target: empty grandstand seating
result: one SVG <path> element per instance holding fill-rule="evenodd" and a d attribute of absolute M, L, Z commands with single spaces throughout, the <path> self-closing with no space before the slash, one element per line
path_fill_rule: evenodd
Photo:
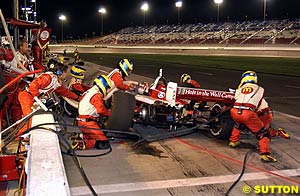
<path fill-rule="evenodd" d="M 91 39 L 88 44 L 109 45 L 121 44 L 124 45 L 136 45 L 141 44 L 145 45 L 150 44 L 189 44 L 193 45 L 206 44 L 282 44 L 300 44 L 300 20 L 295 20 L 291 21 L 285 20 L 272 20 L 270 21 L 256 21 L 234 22 L 227 22 L 219 24 L 210 23 L 206 24 L 198 23 L 200 24 L 170 25 L 144 26 L 130 27 L 124 28 L 117 32 L 97 39 Z"/>

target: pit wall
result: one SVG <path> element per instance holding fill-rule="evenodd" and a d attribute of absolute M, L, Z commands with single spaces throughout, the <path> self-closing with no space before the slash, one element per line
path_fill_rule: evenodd
<path fill-rule="evenodd" d="M 67 53 L 73 53 L 73 52 L 77 46 L 80 53 L 124 53 L 147 54 L 162 54 L 185 55 L 194 55 L 223 56 L 241 56 L 264 57 L 279 57 L 296 58 L 300 58 L 300 47 L 290 46 L 229 46 L 231 47 L 213 45 L 209 46 L 155 46 L 153 45 L 149 46 L 145 46 L 111 45 L 71 45 L 51 45 L 49 46 L 52 53 L 63 53 L 63 49 L 67 49 Z"/>

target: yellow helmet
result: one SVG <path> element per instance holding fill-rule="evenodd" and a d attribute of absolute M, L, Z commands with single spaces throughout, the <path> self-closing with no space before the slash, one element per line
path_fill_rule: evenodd
<path fill-rule="evenodd" d="M 187 74 L 182 74 L 181 79 L 180 77 L 180 82 L 183 83 L 184 83 L 188 80 L 191 79 L 191 76 Z"/>
<path fill-rule="evenodd" d="M 127 76 L 128 76 L 133 69 L 134 66 L 132 61 L 128 59 L 123 59 L 119 62 L 119 66 L 122 72 Z"/>
<path fill-rule="evenodd" d="M 243 73 L 241 77 L 241 81 L 238 87 L 239 88 L 244 85 L 244 84 L 249 83 L 257 84 L 258 81 L 256 72 L 252 71 L 247 71 Z"/>
<path fill-rule="evenodd" d="M 79 79 L 83 79 L 84 78 L 84 74 L 86 71 L 86 69 L 79 66 L 75 66 L 77 65 L 73 66 L 72 67 L 70 73 L 71 76 Z"/>
<path fill-rule="evenodd" d="M 111 82 L 109 78 L 105 75 L 101 75 L 99 76 L 94 80 L 94 84 L 96 84 L 100 90 L 104 97 L 105 95 L 106 97 L 107 91 L 110 87 L 111 89 Z"/>

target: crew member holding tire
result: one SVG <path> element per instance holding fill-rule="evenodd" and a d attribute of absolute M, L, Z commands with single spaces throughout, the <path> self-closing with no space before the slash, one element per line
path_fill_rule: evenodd
<path fill-rule="evenodd" d="M 87 91 L 82 95 L 79 102 L 79 106 L 78 110 L 79 114 L 76 120 L 78 126 L 83 134 L 83 137 L 79 138 L 73 142 L 72 147 L 74 150 L 93 149 L 91 148 L 103 149 L 107 149 L 111 147 L 108 140 L 104 133 L 101 131 L 99 126 L 97 122 L 99 117 L 103 116 L 107 117 L 111 115 L 111 112 L 104 106 L 103 98 L 106 94 L 108 89 L 111 88 L 111 82 L 109 78 L 104 75 L 99 75 L 94 81 L 94 85 Z M 88 128 L 82 128 L 86 126 Z M 86 129 L 91 128 L 93 129 Z"/>
<path fill-rule="evenodd" d="M 229 146 L 234 147 L 238 146 L 240 142 L 241 128 L 243 125 L 249 128 L 250 131 L 255 134 L 258 140 L 261 159 L 264 162 L 276 162 L 276 159 L 270 155 L 270 135 L 269 130 L 265 128 L 264 124 L 257 114 L 257 109 L 263 98 L 264 93 L 264 89 L 258 85 L 257 74 L 253 71 L 247 71 L 242 74 L 241 78 L 241 82 L 235 92 L 235 102 L 233 107 L 230 112 L 231 112 L 231 118 L 235 121 L 235 125 L 233 129 L 231 134 Z"/>

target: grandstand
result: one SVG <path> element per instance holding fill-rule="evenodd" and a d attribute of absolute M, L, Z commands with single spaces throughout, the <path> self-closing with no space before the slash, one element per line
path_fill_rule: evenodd
<path fill-rule="evenodd" d="M 300 20 L 295 20 L 291 21 L 285 20 L 272 20 L 270 21 L 256 21 L 234 22 L 228 22 L 217 24 L 213 23 L 205 24 L 200 23 L 198 24 L 174 25 L 142 26 L 125 28 L 115 33 L 99 38 L 94 39 L 87 42 L 82 42 L 82 44 L 103 45 L 114 45 L 118 44 L 123 45 L 141 45 L 162 44 L 160 45 L 169 44 L 167 45 L 180 44 L 196 45 L 203 44 L 235 45 L 246 44 L 277 44 L 296 45 L 300 44 Z"/>

